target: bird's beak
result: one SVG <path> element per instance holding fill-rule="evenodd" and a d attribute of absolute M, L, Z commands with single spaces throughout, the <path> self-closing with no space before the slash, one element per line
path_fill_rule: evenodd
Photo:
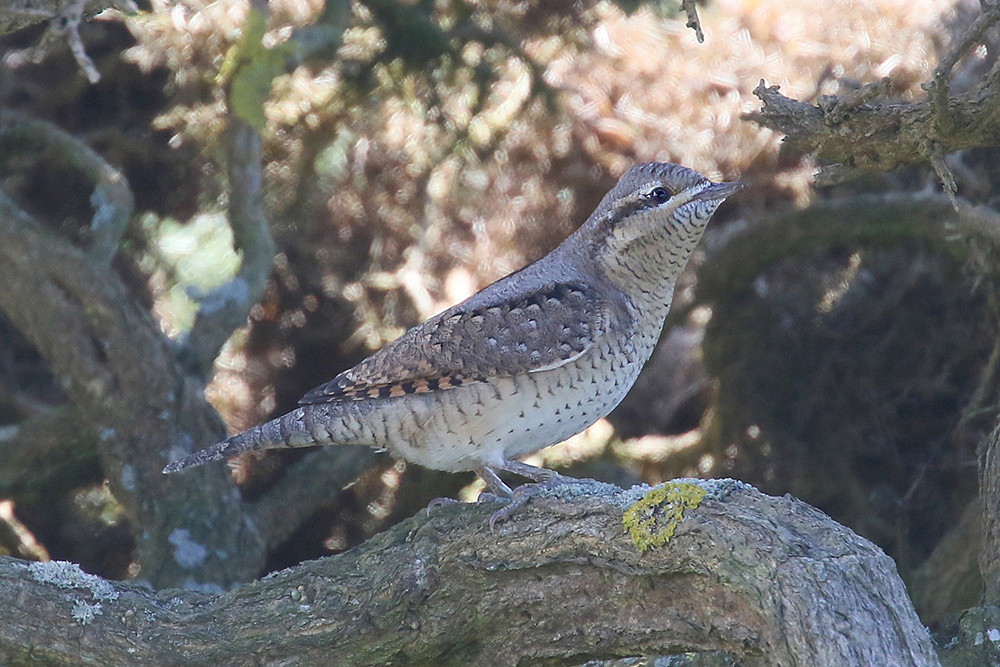
<path fill-rule="evenodd" d="M 730 182 L 712 183 L 693 196 L 691 200 L 721 201 L 735 193 L 750 186 L 747 182 Z"/>

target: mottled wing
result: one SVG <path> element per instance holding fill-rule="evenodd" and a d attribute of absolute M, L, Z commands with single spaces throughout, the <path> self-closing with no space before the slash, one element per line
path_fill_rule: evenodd
<path fill-rule="evenodd" d="M 554 283 L 510 298 L 459 304 L 426 321 L 367 359 L 305 395 L 299 404 L 309 404 L 380 397 L 388 398 L 407 394 L 441 390 L 494 377 L 536 372 L 560 366 L 585 353 L 608 327 L 613 318 L 625 316 L 621 308 L 616 308 L 593 288 L 577 282 Z"/>

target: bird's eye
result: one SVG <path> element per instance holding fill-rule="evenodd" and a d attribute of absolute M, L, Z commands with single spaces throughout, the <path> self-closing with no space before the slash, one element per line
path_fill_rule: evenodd
<path fill-rule="evenodd" d="M 666 188 L 658 186 L 652 189 L 647 195 L 649 199 L 658 204 L 661 204 L 670 199 L 671 194 Z"/>

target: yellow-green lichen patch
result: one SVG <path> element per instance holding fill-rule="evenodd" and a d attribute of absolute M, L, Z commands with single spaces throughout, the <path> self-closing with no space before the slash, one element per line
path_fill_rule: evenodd
<path fill-rule="evenodd" d="M 623 523 L 636 547 L 641 551 L 666 544 L 673 536 L 676 528 L 683 519 L 685 509 L 695 509 L 709 493 L 697 484 L 683 482 L 671 482 L 653 488 L 623 514 Z"/>

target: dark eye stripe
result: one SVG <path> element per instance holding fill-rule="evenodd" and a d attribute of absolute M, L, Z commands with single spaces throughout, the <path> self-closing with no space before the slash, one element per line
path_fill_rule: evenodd
<path fill-rule="evenodd" d="M 612 228 L 622 220 L 634 214 L 660 206 L 673 196 L 670 190 L 663 186 L 657 186 L 647 191 L 640 191 L 629 197 L 625 197 L 613 204 L 611 210 L 602 215 L 599 224 L 606 229 Z M 663 193 L 656 192 L 658 196 L 666 195 L 664 199 L 660 200 L 653 197 L 653 192 L 662 189 Z"/>

